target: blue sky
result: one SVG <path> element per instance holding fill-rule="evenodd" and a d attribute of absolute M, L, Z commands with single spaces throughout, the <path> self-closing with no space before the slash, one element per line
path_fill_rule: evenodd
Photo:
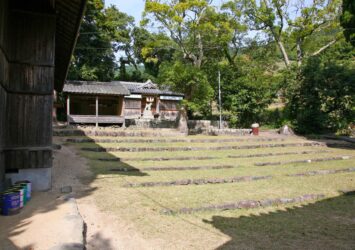
<path fill-rule="evenodd" d="M 144 9 L 144 6 L 145 0 L 105 0 L 105 5 L 107 6 L 111 5 L 115 5 L 119 10 L 128 14 L 134 17 L 137 25 L 139 25 L 139 23 L 141 19 L 141 15 Z M 223 0 L 214 0 L 215 3 L 219 3 L 223 2 Z"/>
<path fill-rule="evenodd" d="M 105 5 L 107 6 L 111 5 L 111 4 L 116 6 L 119 10 L 128 14 L 134 17 L 137 25 L 141 19 L 141 15 L 144 9 L 144 0 L 105 0 Z"/>

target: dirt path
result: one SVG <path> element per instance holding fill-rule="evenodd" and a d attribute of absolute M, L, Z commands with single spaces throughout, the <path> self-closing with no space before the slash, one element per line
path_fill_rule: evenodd
<path fill-rule="evenodd" d="M 85 160 L 76 154 L 75 149 L 64 146 L 61 149 L 54 152 L 53 172 L 52 176 L 53 180 L 52 190 L 45 192 L 35 192 L 32 199 L 20 214 L 12 216 L 0 216 L 0 250 L 15 250 L 19 249 L 30 250 L 83 249 L 82 242 L 86 243 L 86 249 L 91 250 L 101 249 L 105 250 L 128 249 L 156 249 L 158 248 L 141 238 L 129 224 L 125 224 L 113 215 L 110 215 L 99 210 L 95 203 L 94 196 L 95 192 L 100 191 L 95 189 L 92 184 L 93 176 Z M 61 193 L 61 188 L 66 186 L 72 187 L 72 193 L 68 194 Z M 86 227 L 86 233 L 83 238 L 83 232 Z M 57 145 L 61 141 L 54 141 Z"/>
<path fill-rule="evenodd" d="M 55 153 L 54 172 L 54 179 L 53 186 L 57 189 L 68 185 L 72 186 L 74 196 L 76 199 L 79 211 L 87 226 L 86 237 L 86 248 L 89 250 L 103 249 L 107 250 L 116 249 L 157 249 L 151 243 L 146 241 L 136 233 L 133 227 L 117 218 L 113 215 L 99 210 L 94 199 L 94 193 L 100 191 L 95 188 L 93 182 L 93 177 L 85 159 L 76 154 L 75 149 L 63 145 L 61 150 Z"/>

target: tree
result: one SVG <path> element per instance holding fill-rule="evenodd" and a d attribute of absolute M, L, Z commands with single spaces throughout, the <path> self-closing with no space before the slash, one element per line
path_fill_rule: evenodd
<path fill-rule="evenodd" d="M 123 51 L 129 64 L 133 65 L 136 70 L 138 70 L 138 68 L 134 54 L 133 45 L 133 40 L 132 38 L 135 27 L 134 22 L 134 17 L 130 16 L 125 13 L 119 11 L 115 6 L 111 5 L 111 6 L 103 10 L 103 18 L 100 19 L 98 24 L 107 35 L 111 42 L 113 47 L 114 52 Z"/>
<path fill-rule="evenodd" d="M 211 4 L 211 0 L 191 0 L 181 1 L 175 0 L 171 1 L 159 0 L 147 0 L 145 6 L 145 18 L 143 22 L 146 25 L 152 21 L 147 18 L 151 16 L 160 24 L 159 28 L 167 31 L 174 44 L 174 48 L 180 52 L 185 60 L 189 62 L 196 68 L 200 68 L 204 62 L 206 49 L 218 49 L 219 47 L 216 41 L 226 40 L 224 39 L 230 40 L 229 36 L 230 30 L 220 17 L 216 10 Z M 212 40 L 214 41 L 213 43 L 209 42 Z"/>
<path fill-rule="evenodd" d="M 297 48 L 296 59 L 300 67 L 305 56 L 316 56 L 334 44 L 338 39 L 338 35 L 332 31 L 336 30 L 337 18 L 339 14 L 340 4 L 338 0 L 331 1 L 321 0 L 314 0 L 310 2 L 302 0 L 263 0 L 259 1 L 253 0 L 234 0 L 233 3 L 241 8 L 246 18 L 247 24 L 255 30 L 262 31 L 273 39 L 279 48 L 283 60 L 286 67 L 290 67 L 291 63 L 291 48 Z M 306 51 L 305 43 L 312 40 L 315 35 L 325 31 L 332 32 L 331 40 L 323 41 L 316 49 L 313 45 L 310 50 Z M 293 42 L 294 46 L 291 45 Z"/>
<path fill-rule="evenodd" d="M 210 102 L 213 96 L 213 89 L 209 83 L 206 73 L 200 69 L 194 68 L 180 61 L 176 61 L 172 63 L 166 62 L 162 64 L 159 75 L 158 81 L 162 87 L 168 87 L 174 91 L 181 92 L 185 94 L 185 105 L 187 109 L 188 113 L 190 117 L 197 113 L 201 115 L 207 116 L 211 115 Z"/>
<path fill-rule="evenodd" d="M 338 45 L 330 49 L 323 54 L 308 59 L 306 64 L 301 67 L 301 79 L 288 87 L 292 89 L 288 93 L 288 101 L 287 108 L 296 130 L 301 133 L 309 133 L 338 132 L 343 133 L 354 120 L 355 80 L 355 65 L 352 59 L 355 55 L 355 51 L 351 46 L 344 43 L 339 43 Z"/>
<path fill-rule="evenodd" d="M 342 8 L 343 10 L 342 14 L 340 19 L 342 27 L 344 28 L 344 35 L 347 41 L 351 43 L 354 47 L 355 45 L 355 4 L 353 0 L 343 0 Z"/>
<path fill-rule="evenodd" d="M 72 59 L 68 75 L 68 79 L 85 80 L 90 80 L 109 81 L 113 80 L 117 69 L 117 65 L 115 61 L 115 52 L 120 50 L 125 52 L 130 63 L 136 66 L 132 53 L 131 33 L 132 33 L 134 19 L 126 14 L 121 12 L 113 6 L 105 9 L 103 0 L 88 0 L 86 12 L 81 26 L 78 41 Z"/>
<path fill-rule="evenodd" d="M 173 41 L 164 33 L 151 33 L 147 30 L 143 28 L 136 27 L 133 32 L 133 39 L 134 43 L 133 47 L 135 56 L 137 61 L 144 64 L 145 72 L 146 74 L 151 76 L 152 79 L 158 77 L 159 69 L 162 62 L 169 62 L 172 60 L 175 50 L 173 47 Z"/>

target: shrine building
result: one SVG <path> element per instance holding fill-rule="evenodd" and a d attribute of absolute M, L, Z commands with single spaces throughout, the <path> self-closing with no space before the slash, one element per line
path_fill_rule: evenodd
<path fill-rule="evenodd" d="M 69 124 L 96 124 L 97 127 L 100 124 L 119 124 L 124 125 L 127 119 L 150 119 L 173 120 L 177 118 L 179 111 L 179 103 L 185 98 L 183 94 L 171 91 L 168 89 L 161 89 L 154 83 L 149 80 L 144 83 L 116 81 L 108 82 L 86 81 L 67 81 L 62 92 L 66 95 L 66 102 L 67 120 Z"/>

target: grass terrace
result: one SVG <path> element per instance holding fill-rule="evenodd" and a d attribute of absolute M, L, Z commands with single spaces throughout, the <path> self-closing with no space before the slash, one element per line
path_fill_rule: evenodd
<path fill-rule="evenodd" d="M 355 190 L 355 151 L 345 145 L 327 147 L 325 142 L 308 140 L 294 136 L 287 137 L 267 135 L 257 137 L 247 136 L 162 136 L 132 137 L 78 136 L 62 137 L 65 144 L 78 150 L 79 154 L 87 159 L 95 176 L 91 185 L 98 189 L 94 193 L 98 206 L 121 220 L 133 225 L 139 234 L 148 240 L 154 241 L 163 249 L 293 249 L 313 248 L 318 249 L 352 249 L 355 245 L 355 196 L 351 191 Z M 146 151 L 119 151 L 123 148 L 136 150 L 144 147 Z M 90 151 L 94 148 L 101 149 L 97 151 Z M 185 147 L 193 150 L 183 151 Z M 157 147 L 163 151 L 154 151 Z"/>

